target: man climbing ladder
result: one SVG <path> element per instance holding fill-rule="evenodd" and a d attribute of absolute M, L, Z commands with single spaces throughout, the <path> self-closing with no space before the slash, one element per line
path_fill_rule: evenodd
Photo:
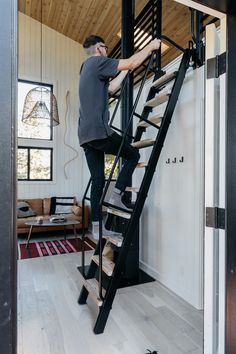
<path fill-rule="evenodd" d="M 160 40 L 155 39 L 148 44 L 144 49 L 127 59 L 112 59 L 107 57 L 107 47 L 103 39 L 99 36 L 91 35 L 85 41 L 83 46 L 88 57 L 81 67 L 79 88 L 80 110 L 78 132 L 80 144 L 84 150 L 92 181 L 91 189 L 92 229 L 93 238 L 98 239 L 99 235 L 99 202 L 102 194 L 105 181 L 104 170 L 104 153 L 116 155 L 121 145 L 122 137 L 113 131 L 108 124 L 109 119 L 108 102 L 108 92 L 115 92 L 120 86 L 128 70 L 132 70 L 139 66 L 152 52 L 160 47 Z M 130 210 L 122 203 L 121 198 L 137 164 L 140 156 L 138 150 L 127 142 L 125 142 L 121 151 L 120 156 L 126 160 L 119 175 L 114 189 L 110 198 L 109 203 L 115 205 L 124 210 Z M 119 70 L 121 73 L 115 78 L 114 78 Z M 109 230 L 103 230 L 108 234 Z M 113 80 L 109 81 L 112 77 Z"/>

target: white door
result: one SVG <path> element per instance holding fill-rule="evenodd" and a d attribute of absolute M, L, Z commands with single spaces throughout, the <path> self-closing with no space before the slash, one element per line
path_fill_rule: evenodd
<path fill-rule="evenodd" d="M 225 208 L 225 110 L 225 74 L 218 78 L 213 78 L 207 79 L 206 75 L 205 114 L 205 207 L 216 207 Z M 224 354 L 224 334 L 225 312 L 225 231 L 215 228 L 205 227 L 205 268 L 204 295 L 204 354 Z M 221 32 L 219 35 L 214 24 L 207 26 L 206 32 L 206 74 L 209 65 L 207 60 L 215 57 L 225 50 L 225 43 L 226 29 L 225 19 L 221 19 Z"/>

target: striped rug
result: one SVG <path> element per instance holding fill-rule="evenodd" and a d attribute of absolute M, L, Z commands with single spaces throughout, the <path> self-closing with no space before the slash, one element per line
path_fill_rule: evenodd
<path fill-rule="evenodd" d="M 26 243 L 22 243 L 18 245 L 18 259 L 23 259 L 41 257 L 71 253 L 78 252 L 82 251 L 82 242 L 80 238 L 77 239 L 73 238 L 72 239 L 62 240 L 48 240 L 36 242 L 31 242 L 26 249 Z M 96 244 L 87 237 L 85 239 L 85 251 L 92 250 L 95 248 Z"/>

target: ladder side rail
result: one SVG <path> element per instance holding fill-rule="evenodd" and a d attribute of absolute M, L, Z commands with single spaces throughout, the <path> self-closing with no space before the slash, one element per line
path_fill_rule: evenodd
<path fill-rule="evenodd" d="M 123 93 L 128 81 L 128 75 L 129 77 L 130 70 L 129 70 L 125 77 L 125 79 L 123 80 L 121 88 L 119 97 L 115 108 L 110 121 L 109 123 L 110 127 L 112 125 L 114 120 L 119 106 L 122 98 Z"/>
<path fill-rule="evenodd" d="M 129 131 L 130 127 L 133 122 L 133 116 L 137 106 L 144 86 L 146 81 L 150 66 L 151 66 L 153 59 L 154 55 L 153 51 L 150 57 L 149 63 L 146 70 L 136 98 L 126 129 L 122 138 L 121 144 L 110 172 L 108 180 L 105 185 L 99 204 L 100 211 L 99 226 L 99 242 L 101 245 L 102 239 L 102 208 L 111 180 L 116 166 L 118 162 L 120 157 L 121 151 L 125 142 L 126 137 Z M 102 253 L 100 249 L 99 256 L 99 295 L 103 300 L 102 289 Z"/>
<path fill-rule="evenodd" d="M 82 274 L 85 278 L 85 202 L 87 195 L 87 193 L 89 189 L 91 182 L 91 177 L 90 177 L 89 181 L 85 190 L 82 200 L 82 239 L 81 237 L 82 245 L 82 253 L 81 262 Z"/>

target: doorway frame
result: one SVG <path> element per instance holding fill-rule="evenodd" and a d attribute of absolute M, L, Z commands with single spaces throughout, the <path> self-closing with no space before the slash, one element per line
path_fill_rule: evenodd
<path fill-rule="evenodd" d="M 17 351 L 17 258 L 16 223 L 16 174 L 15 170 L 16 134 L 17 71 L 17 19 L 18 13 L 17 0 L 0 0 L 0 46 L 1 50 L 0 61 L 0 117 L 1 121 L 0 138 L 1 145 L 0 152 L 0 164 L 1 168 L 0 179 L 0 238 L 1 242 L 0 253 L 0 332 L 1 354 L 15 354 Z"/>

